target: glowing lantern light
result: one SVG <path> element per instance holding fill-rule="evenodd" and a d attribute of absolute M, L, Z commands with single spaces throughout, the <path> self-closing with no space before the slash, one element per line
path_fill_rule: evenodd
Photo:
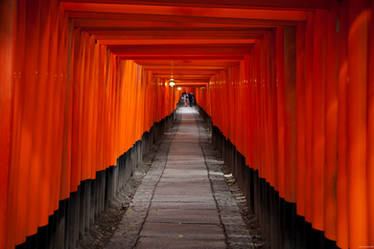
<path fill-rule="evenodd" d="M 172 87 L 176 86 L 175 85 L 174 79 L 172 77 L 169 82 L 169 85 Z"/>

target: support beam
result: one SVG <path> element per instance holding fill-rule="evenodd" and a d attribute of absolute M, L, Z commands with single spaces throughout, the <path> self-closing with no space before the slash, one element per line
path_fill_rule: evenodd
<path fill-rule="evenodd" d="M 156 0 L 157 1 L 149 0 L 114 0 L 113 3 L 124 4 L 151 5 L 168 6 L 191 7 L 218 7 L 235 8 L 239 7 L 246 8 L 254 7 L 279 8 L 319 8 L 326 9 L 330 7 L 330 0 L 316 0 L 312 1 L 304 0 L 265 0 L 267 1 L 259 0 L 232 0 L 228 1 L 222 0 L 207 0 L 203 1 L 199 0 Z M 101 3 L 106 3 L 106 0 L 95 0 L 92 2 Z M 85 2 L 85 0 L 69 0 L 69 2 Z"/>
<path fill-rule="evenodd" d="M 240 18 L 267 20 L 278 20 L 282 21 L 286 20 L 293 21 L 305 21 L 308 13 L 304 10 L 288 9 L 284 10 L 276 9 L 249 9 L 243 8 L 239 9 L 206 7 L 184 7 L 168 6 L 146 5 L 118 4 L 99 3 L 75 2 L 62 2 L 63 8 L 67 11 L 82 11 L 93 12 L 116 13 L 122 13 L 150 15 L 188 16 L 199 17 Z"/>
<path fill-rule="evenodd" d="M 188 39 L 184 40 L 176 39 L 150 39 L 146 40 L 124 39 L 119 39 L 107 40 L 99 40 L 99 43 L 105 45 L 207 45 L 205 44 L 214 45 L 237 44 L 254 44 L 256 41 L 256 39 Z"/>

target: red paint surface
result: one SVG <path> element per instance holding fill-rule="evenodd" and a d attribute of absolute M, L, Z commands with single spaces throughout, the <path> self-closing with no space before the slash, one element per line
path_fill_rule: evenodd
<path fill-rule="evenodd" d="M 213 122 L 245 157 L 248 166 L 258 171 L 260 177 L 266 179 L 285 200 L 296 204 L 298 214 L 342 248 L 356 248 L 374 244 L 373 212 L 374 204 L 374 150 L 373 57 L 374 45 L 372 12 L 374 8 L 367 0 L 353 1 L 331 1 L 328 5 L 322 2 L 292 1 L 214 2 L 183 1 L 171 4 L 168 0 L 151 3 L 120 0 L 110 3 L 80 1 L 18 0 L 1 3 L 0 77 L 1 127 L 0 144 L 0 193 L 3 199 L 0 203 L 0 248 L 12 248 L 37 232 L 38 227 L 46 225 L 49 217 L 58 207 L 59 200 L 67 198 L 75 191 L 82 180 L 95 178 L 96 172 L 116 164 L 116 159 L 130 148 L 153 124 L 171 113 L 182 91 L 195 92 L 199 104 L 212 118 Z M 181 91 L 165 86 L 172 74 Z M 72 18 L 71 36 L 68 17 Z M 289 32 L 296 28 L 296 38 Z"/>

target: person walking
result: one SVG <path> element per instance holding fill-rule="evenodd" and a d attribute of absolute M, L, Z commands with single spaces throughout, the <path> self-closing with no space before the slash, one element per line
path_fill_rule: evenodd
<path fill-rule="evenodd" d="M 188 100 L 189 98 L 187 93 L 185 93 L 184 96 L 184 106 L 187 107 L 188 105 Z"/>
<path fill-rule="evenodd" d="M 192 107 L 193 101 L 193 93 L 192 92 L 188 94 L 189 103 L 190 107 Z"/>

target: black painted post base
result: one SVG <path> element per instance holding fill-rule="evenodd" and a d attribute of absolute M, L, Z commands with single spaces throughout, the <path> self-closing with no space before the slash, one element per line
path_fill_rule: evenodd
<path fill-rule="evenodd" d="M 226 139 L 217 126 L 212 126 L 212 144 L 221 154 L 225 162 L 231 169 L 232 173 L 241 189 L 247 198 L 248 208 L 258 217 L 264 236 L 272 249 L 337 249 L 336 243 L 326 238 L 323 232 L 312 228 L 311 224 L 305 221 L 305 219 L 296 213 L 296 204 L 288 202 L 279 197 L 279 193 L 263 178 L 259 177 L 259 172 L 247 166 L 243 155 L 238 152 L 230 140 Z M 201 110 L 202 115 L 207 115 Z"/>
<path fill-rule="evenodd" d="M 111 166 L 104 170 L 96 173 L 95 179 L 90 179 L 82 181 L 77 191 L 70 194 L 70 198 L 59 201 L 59 208 L 49 218 L 48 226 L 40 227 L 35 235 L 28 237 L 25 243 L 16 246 L 16 249 L 74 249 L 78 247 L 79 239 L 83 238 L 88 230 L 100 216 L 105 209 L 117 202 L 116 197 L 119 192 L 124 189 L 131 176 L 139 169 L 143 168 L 143 154 L 149 152 L 152 147 L 161 137 L 165 131 L 172 126 L 175 119 L 174 113 L 154 124 L 150 131 L 143 134 L 142 139 L 136 142 L 132 148 L 118 158 L 116 166 Z"/>

